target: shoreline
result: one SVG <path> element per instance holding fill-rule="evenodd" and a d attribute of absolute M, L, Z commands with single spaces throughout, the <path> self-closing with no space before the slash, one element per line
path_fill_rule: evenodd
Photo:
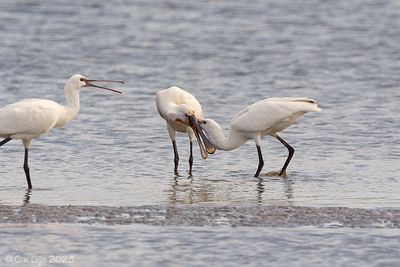
<path fill-rule="evenodd" d="M 27 224 L 48 223 L 66 223 L 89 224 L 120 225 L 136 224 L 155 225 L 190 226 L 216 226 L 220 225 L 231 226 L 268 227 L 287 227 L 310 226 L 325 227 L 400 228 L 400 208 L 380 208 L 376 209 L 335 207 L 306 207 L 268 206 L 195 206 L 179 205 L 123 206 L 119 207 L 103 206 L 57 205 L 53 206 L 29 204 L 21 206 L 7 205 L 0 205 L 0 223 L 5 224 L 23 223 Z"/>

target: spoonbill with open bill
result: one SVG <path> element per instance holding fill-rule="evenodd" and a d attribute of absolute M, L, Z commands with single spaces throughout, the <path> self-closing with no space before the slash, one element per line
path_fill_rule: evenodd
<path fill-rule="evenodd" d="M 25 154 L 23 166 L 26 176 L 28 188 L 32 188 L 28 163 L 28 152 L 32 139 L 36 138 L 48 132 L 53 128 L 62 127 L 75 118 L 79 111 L 80 107 L 79 96 L 79 92 L 82 87 L 94 87 L 103 89 L 118 93 L 122 93 L 121 91 L 93 84 L 93 82 L 114 82 L 123 84 L 123 81 L 107 80 L 97 80 L 89 79 L 81 75 L 77 74 L 71 77 L 66 83 L 64 89 L 67 105 L 64 106 L 50 100 L 40 99 L 26 99 L 6 106 L 0 109 L 0 137 L 6 138 L 0 142 L 0 147 L 13 139 L 21 139 L 25 148 Z"/>
<path fill-rule="evenodd" d="M 199 120 L 200 126 L 205 132 L 210 141 L 217 149 L 229 151 L 239 147 L 251 139 L 255 141 L 259 158 L 259 162 L 255 177 L 258 177 L 264 165 L 263 157 L 261 152 L 260 141 L 262 136 L 270 135 L 276 138 L 288 149 L 289 153 L 288 157 L 279 173 L 280 176 L 286 176 L 286 169 L 294 153 L 294 149 L 286 142 L 281 138 L 279 133 L 291 125 L 301 116 L 308 112 L 317 112 L 321 110 L 317 105 L 316 101 L 306 98 L 268 98 L 255 103 L 242 110 L 231 120 L 229 134 L 225 138 L 222 128 L 218 123 L 211 119 Z"/>
<path fill-rule="evenodd" d="M 209 152 L 211 154 L 215 152 L 215 147 L 211 145 L 211 144 L 200 129 L 197 120 L 202 120 L 204 118 L 201 106 L 195 97 L 191 94 L 176 86 L 160 91 L 156 95 L 156 101 L 157 109 L 161 117 L 166 120 L 168 131 L 173 145 L 174 155 L 174 169 L 175 175 L 178 175 L 178 169 L 179 157 L 176 144 L 176 132 L 187 133 L 190 141 L 189 172 L 191 176 L 193 163 L 192 142 L 195 135 L 199 144 L 201 154 L 203 159 L 206 159 Z"/>

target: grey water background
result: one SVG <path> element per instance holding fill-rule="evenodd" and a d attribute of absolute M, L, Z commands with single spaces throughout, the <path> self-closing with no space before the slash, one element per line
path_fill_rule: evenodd
<path fill-rule="evenodd" d="M 64 129 L 54 129 L 47 135 L 33 141 L 30 154 L 30 164 L 34 191 L 27 193 L 23 168 L 23 147 L 19 140 L 0 147 L 0 205 L 20 205 L 29 198 L 29 204 L 48 205 L 138 206 L 147 205 L 251 205 L 332 207 L 337 206 L 374 209 L 400 206 L 399 166 L 400 62 L 400 3 L 396 1 L 155 1 L 7 1 L 0 2 L 0 107 L 25 98 L 44 98 L 64 102 L 63 85 L 72 74 L 81 73 L 92 78 L 125 80 L 124 95 L 117 95 L 89 88 L 81 90 L 81 110 L 77 118 Z M 178 136 L 178 148 L 180 155 L 180 177 L 174 177 L 172 147 L 165 125 L 155 109 L 155 92 L 176 84 L 194 94 L 202 105 L 205 115 L 219 121 L 227 131 L 230 119 L 245 106 L 267 97 L 304 96 L 317 99 L 323 112 L 306 115 L 283 133 L 284 139 L 297 150 L 288 169 L 289 178 L 269 177 L 253 178 L 258 161 L 255 145 L 251 142 L 232 152 L 219 151 L 206 160 L 202 160 L 195 145 L 194 176 L 187 176 L 188 141 L 185 135 Z M 231 242 L 265 245 L 264 249 L 253 251 L 254 246 L 230 247 L 223 252 L 233 255 L 246 250 L 264 255 L 265 251 L 273 250 L 284 258 L 290 255 L 298 256 L 298 265 L 307 264 L 308 259 L 291 242 L 315 242 L 314 249 L 322 242 L 338 244 L 363 243 L 367 247 L 353 246 L 343 255 L 344 262 L 366 252 L 371 257 L 360 257 L 360 264 L 383 264 L 379 260 L 385 256 L 389 263 L 398 263 L 398 253 L 388 249 L 399 243 L 399 230 L 346 229 L 342 230 L 314 228 L 310 232 L 296 228 L 282 230 L 283 239 L 276 235 L 273 228 L 243 228 L 242 240 L 233 228 L 216 229 L 212 227 L 201 228 L 206 234 L 184 235 L 191 228 L 179 227 L 170 230 L 156 226 L 97 227 L 73 225 L 75 243 L 95 242 L 76 253 L 83 261 L 117 237 L 121 242 L 114 245 L 111 256 L 131 255 L 125 259 L 139 258 L 131 254 L 135 247 L 148 244 L 131 238 L 129 229 L 143 239 L 160 236 L 179 243 L 191 241 L 199 246 L 184 247 L 186 253 L 207 253 L 220 238 L 238 237 Z M 7 237 L 19 235 L 23 241 L 1 246 L 0 255 L 25 250 L 28 244 L 38 244 L 44 234 L 60 231 L 61 238 L 69 232 L 69 226 L 61 225 L 28 226 L 35 233 L 31 239 L 20 226 L 1 225 L 1 233 Z M 288 151 L 273 138 L 265 137 L 262 143 L 265 163 L 264 172 L 281 169 Z M 316 254 L 317 260 L 310 263 L 325 265 L 336 260 L 336 249 L 326 253 Z M 81 232 L 114 233 L 101 238 L 78 238 Z M 158 249 L 147 248 L 143 253 L 167 251 L 174 245 L 160 242 Z M 42 245 L 45 255 L 51 254 L 53 247 Z M 213 257 L 204 256 L 198 263 L 213 262 Z M 253 257 L 253 264 L 263 263 L 264 257 Z M 252 239 L 259 233 L 266 241 Z M 354 239 L 362 233 L 364 240 Z M 200 243 L 206 235 L 208 242 Z"/>

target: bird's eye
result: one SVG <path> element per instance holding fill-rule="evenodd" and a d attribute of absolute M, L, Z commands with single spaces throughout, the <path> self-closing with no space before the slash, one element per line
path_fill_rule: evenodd
<path fill-rule="evenodd" d="M 83 83 L 84 79 L 85 78 L 80 78 L 80 82 L 81 80 Z"/>
<path fill-rule="evenodd" d="M 204 121 L 203 120 L 203 124 L 206 124 L 208 122 Z"/>

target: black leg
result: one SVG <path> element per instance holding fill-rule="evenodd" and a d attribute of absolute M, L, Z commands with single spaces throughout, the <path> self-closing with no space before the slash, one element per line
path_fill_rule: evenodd
<path fill-rule="evenodd" d="M 33 188 L 32 187 L 30 176 L 29 168 L 28 163 L 28 148 L 25 148 L 25 152 L 24 163 L 23 167 L 25 172 L 28 186 L 29 189 Z"/>
<path fill-rule="evenodd" d="M 259 145 L 257 145 L 257 150 L 259 159 L 259 163 L 257 171 L 254 176 L 257 177 L 259 176 L 259 174 L 261 171 L 264 165 L 263 157 L 262 154 L 261 149 Z"/>
<path fill-rule="evenodd" d="M 189 175 L 192 175 L 192 171 L 193 159 L 193 152 L 192 141 L 190 141 L 190 149 L 189 164 Z"/>
<path fill-rule="evenodd" d="M 7 138 L 3 140 L 0 142 L 0 146 L 1 146 L 12 140 L 10 137 L 7 137 Z"/>
<path fill-rule="evenodd" d="M 276 136 L 277 139 L 288 149 L 289 153 L 289 154 L 279 175 L 282 176 L 286 170 L 287 167 L 293 156 L 295 150 L 285 141 L 279 136 Z"/>
<path fill-rule="evenodd" d="M 177 149 L 176 142 L 174 139 L 172 142 L 173 143 L 174 155 L 174 165 L 175 163 L 174 171 L 175 175 L 178 175 L 178 169 L 179 157 Z"/>

